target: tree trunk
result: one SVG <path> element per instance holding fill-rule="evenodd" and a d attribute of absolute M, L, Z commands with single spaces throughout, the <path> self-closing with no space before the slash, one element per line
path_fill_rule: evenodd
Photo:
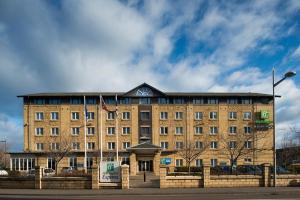
<path fill-rule="evenodd" d="M 59 163 L 55 162 L 55 174 L 58 175 L 58 164 Z"/>
<path fill-rule="evenodd" d="M 188 174 L 189 176 L 191 171 L 190 162 L 188 162 L 188 163 Z"/>

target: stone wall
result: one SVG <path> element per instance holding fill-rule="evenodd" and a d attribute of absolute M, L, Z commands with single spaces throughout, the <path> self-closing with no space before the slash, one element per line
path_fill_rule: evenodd
<path fill-rule="evenodd" d="M 34 189 L 35 187 L 35 181 L 34 177 L 0 177 L 0 188 L 3 189 Z"/>
<path fill-rule="evenodd" d="M 42 178 L 42 189 L 90 189 L 92 188 L 92 184 L 91 179 L 90 177 L 44 177 L 46 178 Z"/>
<path fill-rule="evenodd" d="M 276 186 L 280 187 L 291 186 L 300 186 L 300 177 L 299 173 L 298 175 L 288 174 L 284 174 L 286 175 L 277 175 L 276 182 Z M 272 181 L 274 180 L 270 181 L 273 183 Z"/>
<path fill-rule="evenodd" d="M 263 186 L 263 181 L 262 176 L 254 175 L 237 175 L 239 176 L 233 175 L 223 175 L 219 176 L 210 176 L 209 184 L 208 187 L 256 187 Z"/>

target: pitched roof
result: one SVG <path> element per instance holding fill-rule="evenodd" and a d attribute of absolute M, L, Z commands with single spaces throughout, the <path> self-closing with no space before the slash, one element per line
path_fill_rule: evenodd
<path fill-rule="evenodd" d="M 140 144 L 139 144 L 135 146 L 133 146 L 127 149 L 161 149 L 161 147 L 159 147 L 159 146 L 148 143 L 142 143 Z"/>

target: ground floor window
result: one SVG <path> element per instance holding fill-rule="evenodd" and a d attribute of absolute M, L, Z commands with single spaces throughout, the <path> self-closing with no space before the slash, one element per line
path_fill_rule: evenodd
<path fill-rule="evenodd" d="M 69 162 L 69 166 L 72 167 L 77 168 L 77 157 L 70 157 Z"/>
<path fill-rule="evenodd" d="M 11 170 L 20 171 L 27 171 L 35 168 L 35 158 L 12 158 L 10 161 L 10 166 Z"/>
<path fill-rule="evenodd" d="M 217 166 L 217 161 L 218 163 L 217 159 L 211 159 L 211 166 L 213 167 Z"/>
<path fill-rule="evenodd" d="M 196 166 L 198 167 L 202 167 L 203 165 L 203 160 L 201 159 L 196 159 Z"/>
<path fill-rule="evenodd" d="M 93 158 L 91 157 L 87 157 L 86 160 L 86 165 L 88 169 L 91 169 L 93 165 Z"/>
<path fill-rule="evenodd" d="M 49 168 L 55 170 L 55 159 L 50 157 L 49 156 L 48 161 L 47 168 Z"/>
<path fill-rule="evenodd" d="M 127 164 L 125 165 L 130 165 L 130 161 L 129 157 L 122 157 L 121 160 L 121 165 Z"/>
<path fill-rule="evenodd" d="M 175 162 L 176 167 L 180 167 L 183 166 L 183 159 L 176 159 L 176 164 Z"/>

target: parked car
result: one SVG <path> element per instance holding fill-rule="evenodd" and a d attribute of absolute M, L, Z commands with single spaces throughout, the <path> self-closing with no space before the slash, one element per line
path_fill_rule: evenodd
<path fill-rule="evenodd" d="M 0 176 L 8 176 L 8 172 L 5 170 L 0 168 Z"/>
<path fill-rule="evenodd" d="M 35 176 L 35 169 L 31 169 L 30 171 L 29 169 L 27 176 Z"/>
<path fill-rule="evenodd" d="M 54 176 L 55 174 L 55 170 L 54 170 L 50 168 L 45 168 L 43 171 L 43 175 L 46 176 Z"/>
<path fill-rule="evenodd" d="M 77 170 L 75 167 L 64 167 L 62 170 L 63 173 L 67 173 L 70 174 Z"/>
<path fill-rule="evenodd" d="M 262 170 L 260 166 L 254 165 L 241 165 L 237 166 L 237 172 L 241 174 L 254 175 L 260 175 L 262 174 Z"/>

